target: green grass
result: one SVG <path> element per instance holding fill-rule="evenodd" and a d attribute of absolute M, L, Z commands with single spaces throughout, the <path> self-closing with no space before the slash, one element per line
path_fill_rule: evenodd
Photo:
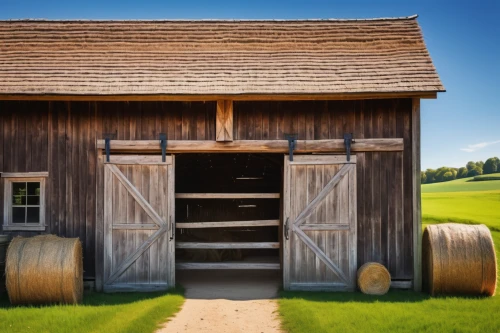
<path fill-rule="evenodd" d="M 500 180 L 482 181 L 473 181 L 473 176 L 468 178 L 458 179 L 456 180 L 445 182 L 430 184 L 426 184 L 422 185 L 422 193 L 450 192 L 462 192 L 481 191 L 485 191 L 500 190 Z"/>
<path fill-rule="evenodd" d="M 463 223 L 483 223 L 489 226 L 493 230 L 500 231 L 500 188 L 496 191 L 457 192 L 422 193 L 422 197 L 423 223 L 440 223 L 449 221 Z"/>
<path fill-rule="evenodd" d="M 123 332 L 154 332 L 160 324 L 179 310 L 183 302 L 182 291 L 177 289 L 166 293 L 121 293 L 113 294 L 85 293 L 83 304 L 75 306 L 71 305 L 31 306 L 11 306 L 5 292 L 0 299 L 0 332 L 48 332 L 52 333 L 63 332 L 102 332 L 106 333 Z"/>
<path fill-rule="evenodd" d="M 425 294 L 421 293 L 398 291 L 391 291 L 385 296 L 370 296 L 359 293 L 330 293 L 282 292 L 279 304 L 284 328 L 289 332 L 399 332 L 500 332 L 500 326 L 500 303 L 498 297 L 487 298 L 441 297 L 432 298 Z"/>
<path fill-rule="evenodd" d="M 407 291 L 391 291 L 385 296 L 371 296 L 358 293 L 333 293 L 287 292 L 282 291 L 279 303 L 279 309 L 284 328 L 290 333 L 330 332 L 500 332 L 500 294 L 490 298 L 473 297 L 430 297 L 426 294 Z M 500 181 L 490 181 L 470 182 L 466 179 L 422 186 L 423 225 L 451 221 L 469 223 L 484 223 L 491 229 L 496 248 L 498 265 L 500 268 Z M 500 287 L 500 279 L 497 280 Z"/>
<path fill-rule="evenodd" d="M 476 181 L 485 181 L 496 180 L 500 180 L 500 173 L 495 173 L 493 174 L 489 174 L 476 176 L 471 180 Z"/>

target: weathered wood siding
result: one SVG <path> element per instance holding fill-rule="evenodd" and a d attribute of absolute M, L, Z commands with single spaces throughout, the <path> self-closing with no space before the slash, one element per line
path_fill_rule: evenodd
<path fill-rule="evenodd" d="M 147 140 L 157 139 L 160 132 L 166 132 L 168 140 L 215 140 L 216 102 L 37 102 L 1 101 L 0 106 L 0 172 L 48 171 L 46 216 L 47 232 L 69 237 L 80 237 L 84 246 L 84 267 L 86 277 L 94 277 L 96 165 L 95 139 L 103 138 L 103 133 L 116 133 L 116 139 Z M 394 279 L 412 278 L 413 263 L 412 242 L 412 208 L 411 99 L 396 100 L 340 101 L 255 102 L 234 102 L 233 140 L 283 139 L 284 133 L 297 133 L 300 139 L 342 139 L 345 132 L 353 132 L 355 138 L 404 138 L 405 152 L 381 152 L 357 153 L 358 231 L 358 266 L 368 261 L 378 261 L 387 265 Z M 26 232 L 13 234 L 34 235 Z"/>
<path fill-rule="evenodd" d="M 283 139 L 285 133 L 297 133 L 299 139 L 319 140 L 324 139 L 342 139 L 345 133 L 354 133 L 354 138 L 404 138 L 404 152 L 375 152 L 357 153 L 357 173 L 358 265 L 371 261 L 381 262 L 387 266 L 394 279 L 408 279 L 413 277 L 412 184 L 411 121 L 412 99 L 396 100 L 322 101 L 274 102 L 234 102 L 234 140 Z"/>

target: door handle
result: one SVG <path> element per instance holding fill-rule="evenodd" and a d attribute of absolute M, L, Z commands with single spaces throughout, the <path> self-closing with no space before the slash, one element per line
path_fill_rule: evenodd
<path fill-rule="evenodd" d="M 285 239 L 288 240 L 289 238 L 289 218 L 287 217 L 285 224 Z"/>
<path fill-rule="evenodd" d="M 172 218 L 170 215 L 169 220 L 170 229 L 171 233 L 170 240 L 173 240 L 175 237 L 175 222 L 172 222 Z"/>

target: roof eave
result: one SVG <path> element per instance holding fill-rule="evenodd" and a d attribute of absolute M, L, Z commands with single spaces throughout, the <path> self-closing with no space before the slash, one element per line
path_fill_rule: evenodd
<path fill-rule="evenodd" d="M 350 100 L 373 99 L 404 98 L 412 98 L 433 99 L 437 98 L 437 92 L 446 92 L 443 90 L 427 91 L 397 92 L 365 92 L 361 93 L 307 94 L 292 93 L 286 94 L 125 94 L 103 95 L 87 95 L 83 94 L 79 95 L 57 94 L 0 94 L 0 100 L 21 100 L 44 101 L 210 101 L 223 100 L 246 101 L 312 100 Z"/>

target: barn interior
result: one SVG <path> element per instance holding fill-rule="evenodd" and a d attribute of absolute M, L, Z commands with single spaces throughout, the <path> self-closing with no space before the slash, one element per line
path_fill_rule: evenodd
<path fill-rule="evenodd" d="M 205 269 L 253 269 L 280 270 L 280 220 L 283 158 L 283 154 L 226 154 L 176 154 L 175 166 L 176 170 L 175 186 L 176 196 L 176 266 L 178 270 Z"/>

